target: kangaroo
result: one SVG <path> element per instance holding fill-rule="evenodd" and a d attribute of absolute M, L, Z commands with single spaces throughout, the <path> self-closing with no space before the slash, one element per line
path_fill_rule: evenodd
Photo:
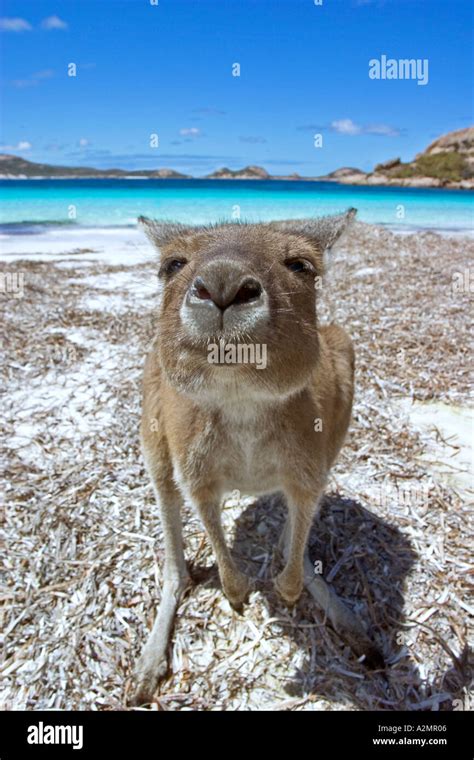
<path fill-rule="evenodd" d="M 201 519 L 215 554 L 223 591 L 233 607 L 240 609 L 251 588 L 251 581 L 237 568 L 225 540 L 219 516 L 224 495 L 236 489 L 245 494 L 283 493 L 287 503 L 287 521 L 280 540 L 285 566 L 273 583 L 284 601 L 292 606 L 298 599 L 305 585 L 336 629 L 370 665 L 381 665 L 381 656 L 359 621 L 315 572 L 306 549 L 308 537 L 331 467 L 343 443 L 350 421 L 353 396 L 354 352 L 350 336 L 338 325 L 319 326 L 316 313 L 318 286 L 324 267 L 324 257 L 357 214 L 352 208 L 342 215 L 313 219 L 250 223 L 231 222 L 197 227 L 142 218 L 138 221 L 159 253 L 159 276 L 162 285 L 157 334 L 145 363 L 141 439 L 144 458 L 160 509 L 165 551 L 164 578 L 161 601 L 154 626 L 136 667 L 135 703 L 149 702 L 168 666 L 167 654 L 177 605 L 190 580 L 184 557 L 180 509 L 185 497 L 193 505 Z"/>

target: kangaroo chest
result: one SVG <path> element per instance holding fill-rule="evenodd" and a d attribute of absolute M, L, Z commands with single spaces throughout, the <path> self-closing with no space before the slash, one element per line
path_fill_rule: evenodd
<path fill-rule="evenodd" d="M 244 493 L 255 494 L 276 490 L 280 487 L 280 477 L 282 468 L 283 450 L 283 445 L 271 431 L 257 424 L 241 425 L 234 427 L 226 445 L 217 458 L 221 460 L 220 469 L 226 491 L 237 489 Z"/>

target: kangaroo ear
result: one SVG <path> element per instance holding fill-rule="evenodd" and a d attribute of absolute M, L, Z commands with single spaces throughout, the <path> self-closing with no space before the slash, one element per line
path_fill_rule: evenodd
<path fill-rule="evenodd" d="M 320 250 L 324 251 L 332 247 L 354 219 L 357 213 L 356 208 L 350 208 L 344 214 L 328 216 L 313 219 L 293 220 L 287 220 L 280 222 L 276 222 L 271 225 L 285 231 L 303 236 L 309 239 L 317 245 Z"/>
<path fill-rule="evenodd" d="M 178 223 L 151 219 L 141 216 L 138 219 L 138 224 L 143 230 L 151 242 L 158 248 L 169 242 L 173 239 L 181 236 L 193 228 L 186 225 Z"/>

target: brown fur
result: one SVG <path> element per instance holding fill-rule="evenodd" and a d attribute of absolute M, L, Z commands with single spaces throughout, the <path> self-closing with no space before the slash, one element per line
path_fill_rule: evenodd
<path fill-rule="evenodd" d="M 184 497 L 189 498 L 201 517 L 216 555 L 223 591 L 236 608 L 244 602 L 250 587 L 249 580 L 237 569 L 225 542 L 220 522 L 220 509 L 224 494 L 237 489 L 244 493 L 284 492 L 288 505 L 288 521 L 283 540 L 286 564 L 274 584 L 288 604 L 297 601 L 306 579 L 318 603 L 323 604 L 336 627 L 351 630 L 362 651 L 366 642 L 363 631 L 320 580 L 305 578 L 305 553 L 308 535 L 329 471 L 343 443 L 350 419 L 353 394 L 354 354 L 350 336 L 337 324 L 319 328 L 316 317 L 317 279 L 323 273 L 323 254 L 337 239 L 353 215 L 352 211 L 345 215 L 322 220 L 248 225 L 230 223 L 207 228 L 192 228 L 141 220 L 148 235 L 161 251 L 160 272 L 163 288 L 157 337 L 146 360 L 141 435 L 144 456 L 161 509 L 166 554 L 162 600 L 155 626 L 137 667 L 137 702 L 149 700 L 160 677 L 166 672 L 168 643 L 178 600 L 189 580 L 184 559 L 179 512 Z M 253 343 L 267 346 L 268 363 L 263 370 L 252 364 L 215 365 L 208 362 L 208 343 L 221 339 L 228 343 Z M 169 263 L 176 260 L 187 261 L 176 272 L 166 271 Z M 305 262 L 303 271 L 294 272 L 287 266 L 295 260 Z M 223 312 L 216 304 L 221 297 L 230 303 Z"/>

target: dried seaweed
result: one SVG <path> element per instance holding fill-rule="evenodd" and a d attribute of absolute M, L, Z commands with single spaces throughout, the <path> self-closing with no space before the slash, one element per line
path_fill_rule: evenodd
<path fill-rule="evenodd" d="M 312 556 L 336 590 L 363 619 L 386 655 L 387 671 L 370 673 L 331 629 L 304 594 L 295 609 L 287 609 L 274 592 L 270 581 L 279 560 L 273 552 L 285 510 L 277 496 L 256 500 L 235 496 L 224 505 L 224 525 L 240 565 L 257 580 L 242 616 L 233 611 L 221 591 L 209 545 L 197 516 L 185 505 L 186 550 L 195 583 L 180 606 L 174 634 L 170 675 L 161 685 L 151 709 L 162 710 L 396 710 L 450 710 L 465 707 L 471 670 L 468 648 L 469 593 L 468 574 L 472 569 L 472 538 L 468 494 L 449 485 L 420 459 L 429 444 L 397 405 L 398 399 L 435 400 L 465 405 L 469 398 L 470 296 L 453 287 L 453 274 L 466 271 L 472 260 L 472 241 L 426 233 L 395 235 L 381 228 L 357 224 L 351 237 L 334 255 L 321 303 L 322 317 L 343 323 L 352 334 L 357 350 L 357 392 L 351 433 L 336 467 L 310 542 Z M 132 285 L 153 282 L 151 264 L 114 267 L 95 262 L 88 267 L 19 261 L 7 267 L 26 273 L 24 298 L 2 297 L 2 434 L 5 452 L 4 569 L 1 591 L 4 645 L 1 666 L 3 708 L 127 710 L 134 663 L 149 631 L 160 596 L 163 551 L 157 510 L 139 451 L 140 380 L 144 353 L 153 332 L 153 299 L 128 290 L 127 277 Z M 91 277 L 101 277 L 90 309 Z M 121 273 L 119 289 L 111 283 Z"/>

